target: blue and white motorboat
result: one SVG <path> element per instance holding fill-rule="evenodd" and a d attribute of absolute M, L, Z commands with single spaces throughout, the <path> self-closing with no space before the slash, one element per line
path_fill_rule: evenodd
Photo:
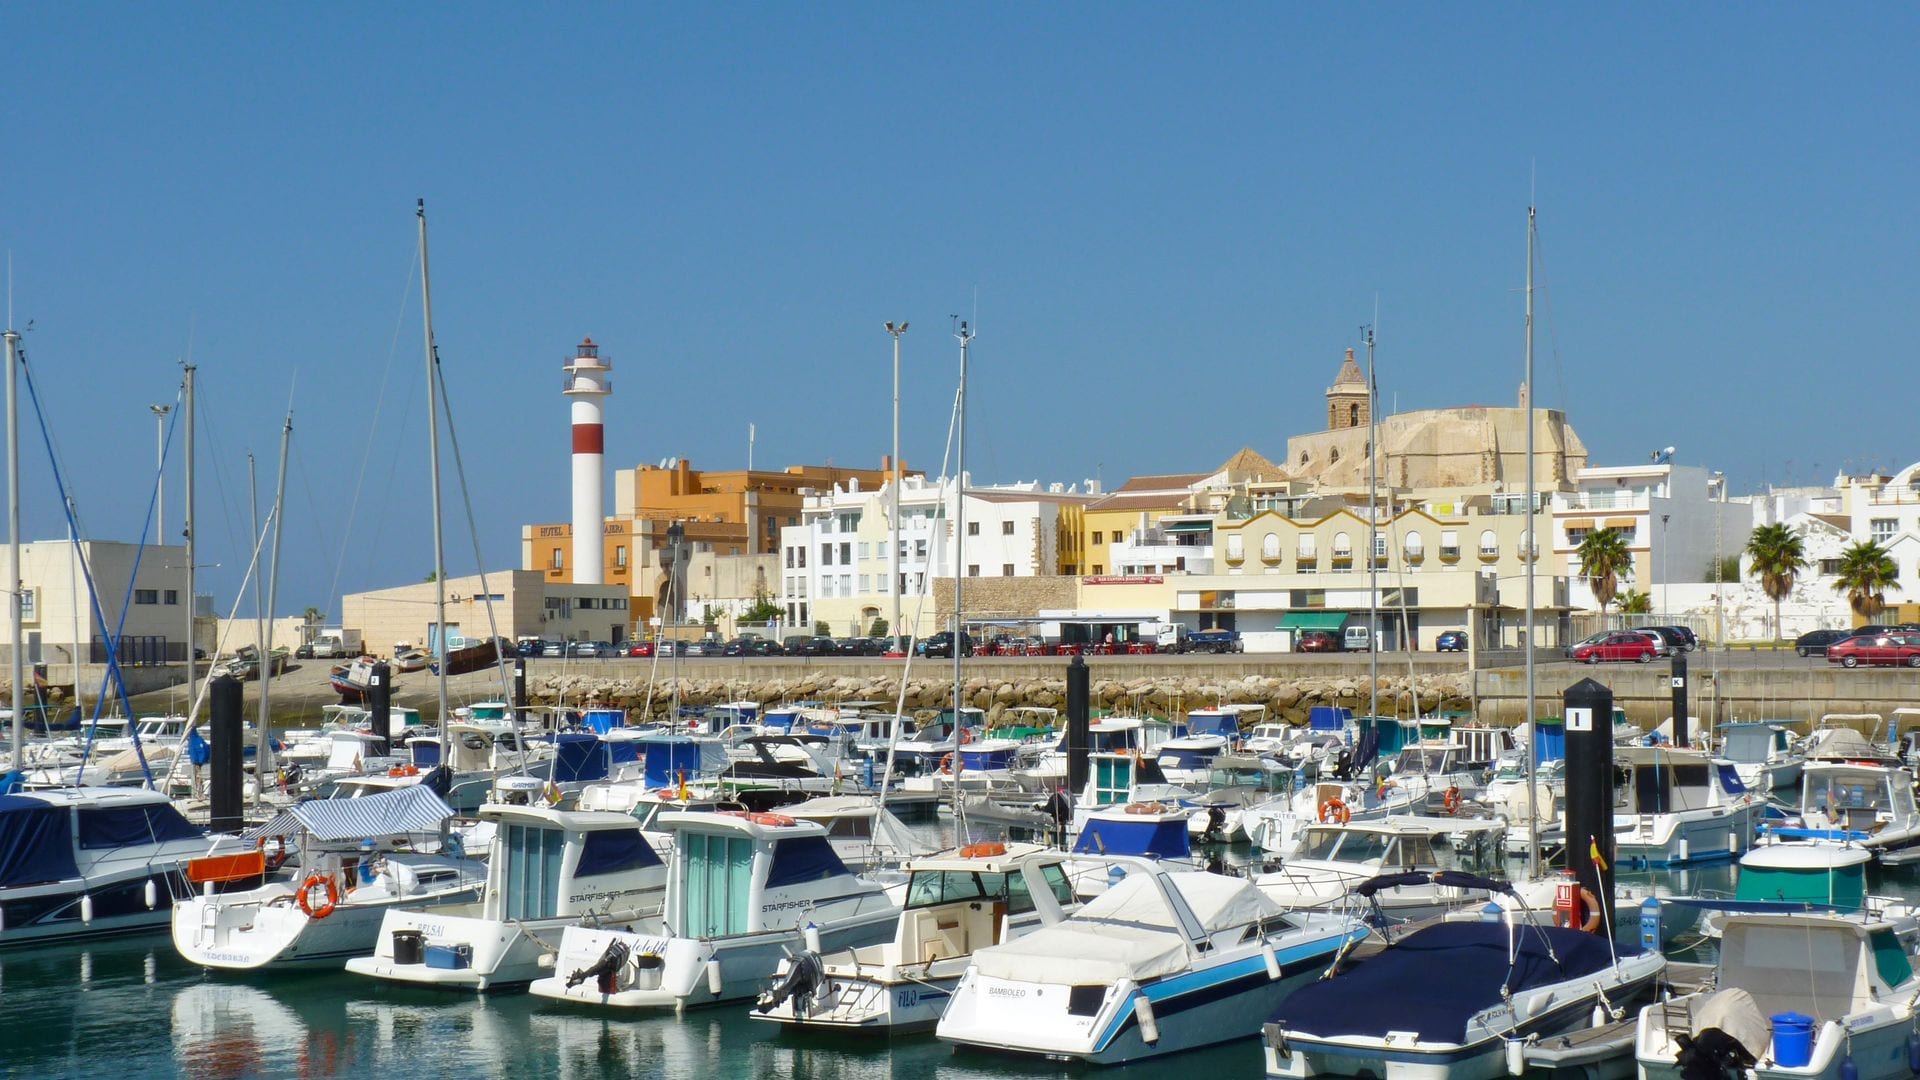
<path fill-rule="evenodd" d="M 1299 853 L 1254 879 L 1265 895 L 1285 908 L 1330 908 L 1362 885 L 1386 875 L 1406 879 L 1364 894 L 1372 913 L 1386 919 L 1416 920 L 1487 899 L 1484 888 L 1462 888 L 1449 879 L 1433 880 L 1434 871 L 1449 870 L 1480 876 L 1501 872 L 1503 821 L 1499 818 L 1451 818 L 1396 816 L 1379 820 L 1309 826 Z"/>
<path fill-rule="evenodd" d="M 1800 781 L 1805 758 L 1797 748 L 1794 733 L 1783 723 L 1768 721 L 1753 721 L 1721 724 L 1720 756 L 1733 764 L 1742 782 L 1748 789 L 1761 792 L 1783 791 Z"/>
<path fill-rule="evenodd" d="M 1920 808 L 1916 807 L 1913 776 L 1899 763 L 1865 759 L 1810 759 L 1804 767 L 1801 790 L 1801 825 L 1818 833 L 1831 833 L 1866 850 L 1883 863 L 1898 864 L 1920 859 Z"/>
<path fill-rule="evenodd" d="M 1176 872 L 1137 862 L 1120 881 L 1069 918 L 1011 942 L 976 951 L 935 1031 L 941 1039 L 972 1048 L 1102 1064 L 1136 1061 L 1251 1036 L 1282 997 L 1315 977 L 1344 946 L 1367 933 L 1355 920 L 1333 915 L 1283 912 L 1247 880 L 1200 872 Z"/>
<path fill-rule="evenodd" d="M 1651 991 L 1666 962 L 1657 951 L 1621 955 L 1605 936 L 1519 920 L 1434 923 L 1293 993 L 1279 1004 L 1264 1030 L 1267 1076 L 1300 1079 L 1325 1076 L 1377 1077 L 1386 1080 L 1485 1080 L 1508 1073 L 1508 1047 L 1588 1024 L 1596 1008 L 1619 1010 Z"/>
<path fill-rule="evenodd" d="M 1730 763 L 1716 761 L 1703 752 L 1662 746 L 1633 746 L 1615 748 L 1614 834 L 1620 865 L 1662 867 L 1735 859 L 1749 848 L 1765 798 L 1747 790 Z"/>

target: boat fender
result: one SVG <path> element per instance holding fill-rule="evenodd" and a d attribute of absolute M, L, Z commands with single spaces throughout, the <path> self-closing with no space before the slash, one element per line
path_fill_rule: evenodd
<path fill-rule="evenodd" d="M 1270 980 L 1279 980 L 1282 976 L 1282 968 L 1271 941 L 1262 944 L 1261 953 L 1267 974 Z"/>
<path fill-rule="evenodd" d="M 706 963 L 706 981 L 709 992 L 716 997 L 721 994 L 724 984 L 720 961 L 713 959 Z"/>
<path fill-rule="evenodd" d="M 93 899 L 90 894 L 83 894 L 79 903 L 80 918 L 83 924 L 91 924 L 94 917 L 94 908 Z"/>
<path fill-rule="evenodd" d="M 150 878 L 145 882 L 143 897 L 148 910 L 156 909 L 158 900 L 157 887 L 154 879 Z"/>
<path fill-rule="evenodd" d="M 1906 1042 L 1907 1057 L 1910 1071 L 1920 1074 L 1920 1031 L 1909 1032 Z"/>
<path fill-rule="evenodd" d="M 1839 1080 L 1860 1080 L 1859 1068 L 1849 1052 L 1841 1061 L 1839 1071 Z"/>
<path fill-rule="evenodd" d="M 807 951 L 818 954 L 823 951 L 820 928 L 810 920 L 803 929 L 803 940 Z"/>
<path fill-rule="evenodd" d="M 1505 1043 L 1505 1063 L 1507 1074 L 1516 1077 L 1523 1076 L 1525 1069 L 1525 1048 L 1526 1044 L 1524 1039 L 1508 1039 Z"/>
<path fill-rule="evenodd" d="M 1133 1009 L 1144 1042 L 1150 1045 L 1156 1044 L 1161 1040 L 1151 1002 L 1143 991 L 1135 996 Z"/>

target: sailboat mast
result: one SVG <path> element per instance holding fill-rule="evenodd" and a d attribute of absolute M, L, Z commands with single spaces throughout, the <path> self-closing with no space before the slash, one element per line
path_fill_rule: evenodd
<path fill-rule="evenodd" d="M 197 714 L 195 647 L 196 576 L 195 511 L 196 485 L 195 458 L 196 442 L 195 365 L 189 363 L 184 366 L 184 375 L 182 407 L 185 413 L 184 510 L 183 540 L 185 559 L 186 611 L 185 666 L 186 670 L 185 699 L 188 705 L 187 724 L 190 729 Z"/>
<path fill-rule="evenodd" d="M 953 787 L 956 812 L 960 802 L 960 780 L 963 758 L 961 752 L 964 733 L 962 663 L 966 640 L 962 601 L 962 586 L 966 570 L 964 558 L 966 528 L 965 485 L 967 481 L 966 460 L 966 397 L 969 349 L 974 336 L 967 322 L 962 320 L 956 336 L 960 344 L 960 370 L 956 432 L 956 458 L 954 620 L 952 641 L 954 718 Z"/>
<path fill-rule="evenodd" d="M 6 411 L 9 548 L 9 607 L 11 634 L 11 730 L 12 766 L 16 772 L 24 772 L 25 752 L 24 643 L 20 532 L 20 483 L 18 437 L 18 405 L 19 333 L 9 327 L 4 333 L 6 356 Z"/>
<path fill-rule="evenodd" d="M 1528 866 L 1530 877 L 1538 874 L 1538 815 L 1535 772 L 1538 737 L 1535 708 L 1535 581 L 1537 569 L 1537 515 L 1535 509 L 1535 435 L 1533 390 L 1534 368 L 1534 281 L 1535 208 L 1528 207 L 1525 338 L 1526 454 L 1526 529 L 1521 554 L 1525 569 L 1525 647 L 1526 717 L 1529 738 L 1525 758 L 1529 825 Z"/>
<path fill-rule="evenodd" d="M 273 631 L 273 612 L 276 601 L 278 563 L 284 530 L 283 526 L 284 496 L 290 440 L 292 429 L 292 412 L 290 407 L 283 428 L 274 500 L 270 512 L 274 538 L 266 598 L 266 614 L 262 645 L 262 680 L 257 738 L 256 769 L 256 790 L 260 789 L 271 771 L 270 752 L 270 716 L 269 705 L 272 669 Z"/>
<path fill-rule="evenodd" d="M 1368 459 L 1369 505 L 1367 551 L 1369 583 L 1370 714 L 1378 724 L 1378 702 L 1380 633 L 1379 628 L 1378 561 L 1376 557 L 1378 521 L 1377 496 L 1378 487 L 1377 466 L 1377 383 L 1374 367 L 1374 329 L 1368 325 L 1365 335 L 1368 363 Z"/>
<path fill-rule="evenodd" d="M 432 322 L 427 223 L 423 198 L 417 201 L 417 212 L 422 285 L 424 340 L 426 356 L 430 446 L 431 506 L 433 530 L 435 598 L 434 652 L 437 663 L 437 699 L 442 761 L 446 762 L 449 746 L 448 725 L 451 719 L 448 705 L 446 648 L 447 644 L 444 549 L 442 532 L 438 421 L 439 412 L 436 352 Z"/>

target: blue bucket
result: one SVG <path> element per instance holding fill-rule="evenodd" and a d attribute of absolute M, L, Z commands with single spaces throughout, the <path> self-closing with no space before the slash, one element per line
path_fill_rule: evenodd
<path fill-rule="evenodd" d="M 1776 1065 L 1787 1068 L 1805 1067 L 1811 1059 L 1815 1019 L 1792 1011 L 1771 1016 L 1773 1056 Z"/>

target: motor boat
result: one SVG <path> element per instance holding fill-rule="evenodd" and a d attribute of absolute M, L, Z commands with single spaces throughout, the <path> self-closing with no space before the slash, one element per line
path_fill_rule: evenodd
<path fill-rule="evenodd" d="M 1704 752 L 1660 746 L 1634 746 L 1615 749 L 1614 835 L 1620 864 L 1656 867 L 1734 859 L 1749 848 L 1764 798 L 1746 790 L 1731 763 L 1717 762 Z"/>
<path fill-rule="evenodd" d="M 1291 793 L 1293 773 L 1273 760 L 1246 754 L 1224 754 L 1214 759 L 1202 792 L 1190 800 L 1193 807 L 1188 829 L 1198 838 L 1216 842 L 1238 841 L 1247 839 L 1244 816 L 1245 809 Z"/>
<path fill-rule="evenodd" d="M 549 969 L 541 961 L 551 962 L 551 941 L 567 926 L 584 920 L 627 925 L 657 924 L 667 875 L 666 865 L 630 815 L 606 812 L 562 811 L 545 807 L 491 805 L 481 808 L 481 821 L 494 825 L 484 889 L 478 902 L 420 909 L 391 907 L 385 912 L 371 953 L 347 960 L 349 972 L 395 982 L 476 991 L 500 990 L 526 984 Z"/>
<path fill-rule="evenodd" d="M 1403 875 L 1411 880 L 1366 894 L 1374 913 L 1392 920 L 1416 920 L 1487 899 L 1484 889 L 1463 889 L 1451 881 L 1433 881 L 1434 871 L 1455 870 L 1478 876 L 1500 872 L 1504 821 L 1498 817 L 1480 819 L 1395 816 L 1379 820 L 1309 826 L 1298 854 L 1286 858 L 1278 869 L 1261 874 L 1253 880 L 1263 893 L 1285 909 L 1328 908 L 1347 898 L 1357 886 L 1385 875 Z"/>
<path fill-rule="evenodd" d="M 1700 910 L 1699 930 L 1710 938 L 1720 938 L 1725 918 L 1735 913 L 1828 913 L 1892 926 L 1910 952 L 1920 936 L 1920 906 L 1895 896 L 1869 894 L 1865 871 L 1873 856 L 1866 850 L 1845 840 L 1803 838 L 1797 835 L 1808 830 L 1763 827 L 1762 840 L 1742 857 L 1733 895 L 1729 898 L 1703 896 L 1671 898 L 1665 902 Z"/>
<path fill-rule="evenodd" d="M 1712 989 L 1649 1005 L 1640 1011 L 1634 1046 L 1640 1076 L 1649 1080 L 1678 1080 L 1682 1077 L 1735 1075 L 1761 1080 L 1814 1078 L 1876 1080 L 1911 1076 L 1920 983 L 1892 925 L 1828 914 L 1733 914 L 1724 923 Z"/>
<path fill-rule="evenodd" d="M 210 969 L 258 970 L 340 965 L 345 959 L 372 951 L 386 911 L 397 906 L 425 909 L 477 900 L 486 875 L 485 864 L 444 851 L 424 852 L 418 848 L 437 847 L 452 810 L 430 790 L 416 786 L 354 800 L 311 800 L 294 806 L 246 835 L 278 858 L 297 850 L 298 859 L 260 887 L 191 897 L 173 906 L 172 933 L 175 949 L 188 961 Z"/>
<path fill-rule="evenodd" d="M 663 813 L 660 823 L 677 834 L 663 921 L 656 927 L 626 927 L 609 920 L 562 929 L 552 971 L 528 986 L 536 996 L 621 1009 L 683 1008 L 755 997 L 783 959 L 803 949 L 817 953 L 877 944 L 891 935 L 900 909 L 882 885 L 849 872 L 832 848 L 821 825 L 773 813 Z"/>
<path fill-rule="evenodd" d="M 939 1038 L 965 1047 L 1103 1064 L 1137 1061 L 1249 1036 L 1287 993 L 1316 978 L 1338 951 L 1367 932 L 1345 916 L 1284 912 L 1247 880 L 1202 872 L 1172 871 L 1137 861 L 1119 881 L 1068 918 L 1010 942 L 978 950 L 935 1029 Z"/>
<path fill-rule="evenodd" d="M 1901 764 L 1880 762 L 1870 758 L 1830 760 L 1808 760 L 1802 775 L 1800 817 L 1803 826 L 1819 835 L 1857 845 L 1884 863 L 1897 865 L 1920 859 L 1920 811 L 1916 807 L 1912 775 Z"/>
<path fill-rule="evenodd" d="M 1419 929 L 1372 955 L 1335 965 L 1335 973 L 1296 991 L 1278 1005 L 1264 1029 L 1267 1076 L 1294 1078 L 1336 1076 L 1486 1080 L 1508 1074 L 1509 1046 L 1522 1049 L 1528 1041 L 1586 1026 L 1598 1011 L 1621 1010 L 1652 990 L 1666 963 L 1657 951 L 1622 954 L 1606 936 L 1521 920 L 1439 922 Z"/>
<path fill-rule="evenodd" d="M 980 843 L 907 862 L 906 900 L 891 941 L 825 954 L 803 952 L 783 962 L 755 1008 L 755 1018 L 806 1029 L 859 1031 L 890 1035 L 931 1029 L 938 1021 L 977 949 L 1010 941 L 1041 926 L 1056 923 L 1078 908 L 1066 855 L 1035 844 Z"/>
<path fill-rule="evenodd" d="M 1720 756 L 1734 764 L 1737 775 L 1748 789 L 1761 792 L 1782 791 L 1795 785 L 1801 778 L 1804 758 L 1797 748 L 1793 732 L 1784 724 L 1765 721 L 1722 724 Z"/>

